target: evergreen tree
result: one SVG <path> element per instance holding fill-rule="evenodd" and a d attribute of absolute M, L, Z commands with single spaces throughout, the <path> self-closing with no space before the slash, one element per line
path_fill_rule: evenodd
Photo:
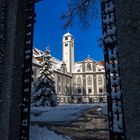
<path fill-rule="evenodd" d="M 51 59 L 50 50 L 48 49 L 47 48 L 44 56 L 43 66 L 40 70 L 40 72 L 39 76 L 38 76 L 36 81 L 34 83 L 34 87 L 32 97 L 32 105 L 35 106 L 51 106 L 53 107 L 57 105 L 57 98 L 55 89 L 55 85 L 53 73 L 52 66 L 50 59 Z"/>

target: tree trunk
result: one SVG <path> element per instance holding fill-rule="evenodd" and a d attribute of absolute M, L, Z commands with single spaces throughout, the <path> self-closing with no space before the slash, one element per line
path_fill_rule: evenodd
<path fill-rule="evenodd" d="M 117 25 L 118 43 L 120 58 L 121 71 L 122 87 L 124 98 L 124 108 L 126 127 L 126 135 L 128 140 L 132 140 L 132 139 L 136 140 L 140 139 L 140 0 L 115 0 L 116 19 Z"/>

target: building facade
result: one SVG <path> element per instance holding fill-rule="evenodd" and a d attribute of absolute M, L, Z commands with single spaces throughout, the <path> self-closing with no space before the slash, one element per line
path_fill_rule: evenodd
<path fill-rule="evenodd" d="M 74 95 L 72 97 L 74 102 L 101 102 L 106 101 L 106 97 L 105 92 L 106 91 L 105 84 L 105 80 L 104 69 L 103 65 L 95 61 L 91 59 L 93 58 L 87 57 L 86 59 L 80 62 L 76 62 L 74 65 L 72 76 L 73 78 L 73 93 Z"/>
<path fill-rule="evenodd" d="M 74 38 L 68 31 L 62 38 L 62 43 L 63 61 L 59 60 L 54 57 L 51 58 L 52 66 L 52 67 L 54 71 L 55 85 L 59 103 L 77 103 L 102 102 L 106 102 L 106 96 L 105 77 L 105 73 L 104 66 L 103 62 L 98 62 L 94 60 L 88 56 L 85 60 L 78 62 L 74 62 Z M 33 65 L 34 77 L 38 76 L 40 67 L 42 67 L 41 64 L 42 61 L 44 56 L 44 52 L 39 50 L 35 47 L 33 50 Z"/>

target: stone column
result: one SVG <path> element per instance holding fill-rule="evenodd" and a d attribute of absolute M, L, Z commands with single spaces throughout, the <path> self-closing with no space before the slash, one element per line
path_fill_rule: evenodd
<path fill-rule="evenodd" d="M 0 53 L 0 103 L 0 139 L 5 140 L 19 140 L 21 135 L 21 110 L 23 91 L 24 87 L 23 86 L 23 80 L 24 82 L 23 75 L 23 69 L 25 65 L 24 62 L 25 62 L 24 58 L 25 54 L 25 37 L 27 32 L 26 31 L 26 10 L 28 1 L 24 0 L 1 0 L 0 3 L 0 48 L 2 52 L 3 53 Z"/>
<path fill-rule="evenodd" d="M 122 0 L 115 0 L 116 12 L 116 18 L 118 33 L 118 44 L 120 56 L 121 74 L 122 83 L 122 87 L 124 98 L 124 108 L 126 127 L 126 135 L 128 140 L 139 140 L 140 138 L 140 1 L 138 0 L 128 0 L 130 1 Z"/>

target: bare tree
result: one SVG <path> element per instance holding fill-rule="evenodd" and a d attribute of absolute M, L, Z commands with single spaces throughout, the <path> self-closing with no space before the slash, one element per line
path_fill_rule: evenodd
<path fill-rule="evenodd" d="M 66 13 L 61 16 L 62 19 L 66 19 L 65 20 L 64 28 L 67 28 L 70 24 L 72 27 L 73 23 L 75 17 L 76 18 L 77 17 L 81 22 L 84 26 L 86 26 L 90 25 L 91 21 L 95 18 L 97 17 L 98 13 L 98 7 L 97 2 L 100 0 L 68 0 L 68 9 Z"/>

